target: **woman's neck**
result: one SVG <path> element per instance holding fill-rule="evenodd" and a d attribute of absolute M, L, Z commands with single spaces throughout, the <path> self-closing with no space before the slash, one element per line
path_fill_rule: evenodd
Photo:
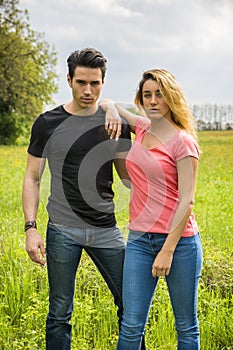
<path fill-rule="evenodd" d="M 177 132 L 181 129 L 172 121 L 168 121 L 166 118 L 162 117 L 163 118 L 156 119 L 152 119 L 151 121 L 151 125 L 149 131 L 154 136 L 162 141 L 166 141 L 177 134 Z"/>

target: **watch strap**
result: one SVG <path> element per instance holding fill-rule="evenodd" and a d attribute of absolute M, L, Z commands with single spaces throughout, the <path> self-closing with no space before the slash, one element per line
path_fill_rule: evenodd
<path fill-rule="evenodd" d="M 24 226 L 25 233 L 28 229 L 32 228 L 35 228 L 36 230 L 37 226 L 36 221 L 34 220 L 30 221 L 27 221 L 25 224 L 25 228 Z"/>

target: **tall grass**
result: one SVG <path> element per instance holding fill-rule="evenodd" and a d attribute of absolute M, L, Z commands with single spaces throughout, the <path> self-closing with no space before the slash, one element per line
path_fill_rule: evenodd
<path fill-rule="evenodd" d="M 202 153 L 199 164 L 199 171 L 194 211 L 200 228 L 204 249 L 204 265 L 199 294 L 199 315 L 201 334 L 201 349 L 206 350 L 214 350 L 233 349 L 233 320 L 232 316 L 233 296 L 233 239 L 232 235 L 233 225 L 233 203 L 232 199 L 233 187 L 233 131 L 225 132 L 200 132 L 200 142 Z M 23 230 L 24 223 L 21 205 L 21 192 L 26 160 L 26 147 L 0 147 L 1 172 L 0 183 L 1 212 L 0 221 L 0 338 L 0 350 L 41 350 L 45 348 L 45 324 L 48 308 L 48 287 L 46 269 L 33 264 L 29 259 L 25 251 L 25 238 Z M 73 328 L 73 350 L 108 350 L 115 349 L 118 335 L 118 327 L 115 307 L 110 292 L 88 256 L 84 252 L 77 276 L 75 302 L 75 309 L 72 320 Z M 147 349 L 176 350 L 176 339 L 173 315 L 165 282 L 161 278 L 151 311 L 146 332 Z M 128 206 L 129 192 L 116 180 L 115 188 L 116 196 L 116 207 L 118 223 L 124 235 L 127 236 Z M 46 207 L 49 183 L 48 171 L 43 178 L 41 199 L 38 217 L 39 230 L 44 237 L 47 218 Z"/>

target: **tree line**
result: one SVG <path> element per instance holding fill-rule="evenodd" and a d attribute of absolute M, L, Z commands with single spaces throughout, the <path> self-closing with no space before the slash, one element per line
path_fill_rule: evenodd
<path fill-rule="evenodd" d="M 233 106 L 231 105 L 204 104 L 200 105 L 194 105 L 191 107 L 193 115 L 194 115 L 196 120 L 198 129 L 201 130 L 233 130 Z"/>
<path fill-rule="evenodd" d="M 56 75 L 57 53 L 44 39 L 44 34 L 37 32 L 30 28 L 28 10 L 19 10 L 19 0 L 0 0 L 0 144 L 10 144 L 15 143 L 19 136 L 28 134 L 28 130 L 36 116 L 42 112 L 44 105 L 52 102 L 52 95 L 58 91 L 57 74 Z"/>

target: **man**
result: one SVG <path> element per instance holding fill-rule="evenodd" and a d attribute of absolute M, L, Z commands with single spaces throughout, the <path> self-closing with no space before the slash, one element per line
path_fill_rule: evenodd
<path fill-rule="evenodd" d="M 122 316 L 122 272 L 125 244 L 121 234 L 116 226 L 114 211 L 112 183 L 112 165 L 113 161 L 119 175 L 122 179 L 126 178 L 124 163 L 124 156 L 131 146 L 129 125 L 123 122 L 121 128 L 121 134 L 118 141 L 110 137 L 105 129 L 105 113 L 97 103 L 104 81 L 106 69 L 106 61 L 101 52 L 91 48 L 74 51 L 67 60 L 68 66 L 67 80 L 72 92 L 72 100 L 64 105 L 59 106 L 39 116 L 32 127 L 31 139 L 28 149 L 28 157 L 23 189 L 23 207 L 25 219 L 26 243 L 26 249 L 32 261 L 44 265 L 46 255 L 49 283 L 49 311 L 46 324 L 46 350 L 69 350 L 71 345 L 71 326 L 69 322 L 72 315 L 76 271 L 84 248 L 101 273 L 111 291 L 118 309 L 119 324 Z M 36 219 L 39 201 L 40 181 L 47 158 L 51 175 L 51 191 L 47 207 L 49 219 L 46 237 L 46 253 L 43 240 L 37 230 Z"/>

